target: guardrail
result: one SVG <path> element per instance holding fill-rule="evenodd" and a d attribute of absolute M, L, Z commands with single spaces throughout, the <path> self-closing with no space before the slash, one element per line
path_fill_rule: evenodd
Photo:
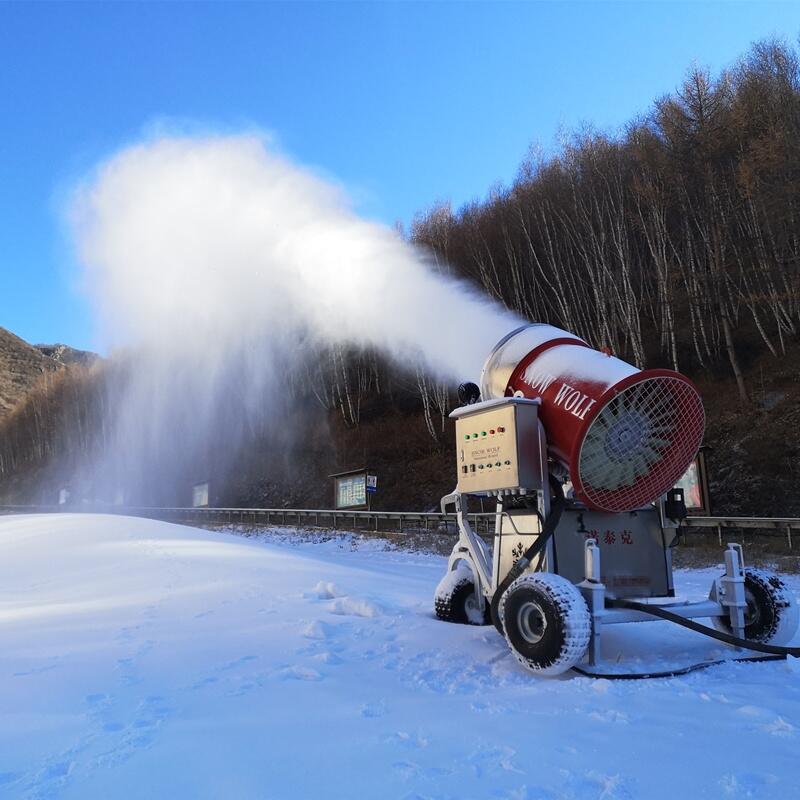
<path fill-rule="evenodd" d="M 335 530 L 342 529 L 404 534 L 410 531 L 425 531 L 457 535 L 456 515 L 451 513 L 431 512 L 358 511 L 320 509 L 183 508 L 102 506 L 44 506 L 0 505 L 0 514 L 27 513 L 107 513 L 146 517 L 174 522 L 208 524 L 243 524 L 325 528 Z M 471 525 L 478 534 L 489 535 L 494 531 L 495 512 L 477 512 L 467 514 Z"/>
<path fill-rule="evenodd" d="M 412 531 L 423 531 L 455 535 L 457 531 L 455 515 L 438 512 L 357 511 L 318 509 L 181 508 L 102 506 L 44 506 L 0 505 L 0 513 L 111 513 L 160 519 L 165 521 L 200 524 L 233 524 L 272 525 L 354 530 L 367 530 L 392 534 L 403 534 Z M 793 549 L 793 532 L 800 532 L 800 518 L 748 517 L 721 516 L 717 517 L 688 517 L 684 523 L 684 529 L 701 529 L 709 533 L 716 532 L 721 545 L 724 531 L 752 531 L 760 534 L 785 538 L 789 549 Z M 492 535 L 494 528 L 495 512 L 477 512 L 467 515 L 474 530 L 483 535 Z"/>
<path fill-rule="evenodd" d="M 756 531 L 763 535 L 780 536 L 786 538 L 788 548 L 792 551 L 793 543 L 792 535 L 793 531 L 800 531 L 800 518 L 754 517 L 720 517 L 687 517 L 683 525 L 688 528 L 715 529 L 717 533 L 720 544 L 723 544 L 723 530 Z"/>

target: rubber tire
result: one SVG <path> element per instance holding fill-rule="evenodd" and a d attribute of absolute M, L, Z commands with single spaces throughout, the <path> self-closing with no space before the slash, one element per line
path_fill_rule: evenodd
<path fill-rule="evenodd" d="M 745 568 L 745 592 L 747 596 L 748 607 L 745 613 L 745 623 L 744 638 L 754 642 L 784 645 L 790 642 L 796 633 L 800 619 L 800 609 L 795 595 L 779 575 L 770 571 L 756 568 Z M 733 634 L 729 619 L 725 616 L 712 618 L 712 623 L 716 629 L 728 634 Z"/>
<path fill-rule="evenodd" d="M 591 636 L 592 628 L 591 617 L 586 602 L 578 589 L 564 577 L 550 573 L 531 573 L 523 575 L 513 582 L 500 600 L 499 614 L 503 624 L 506 641 L 519 662 L 527 669 L 540 676 L 555 676 L 567 671 L 580 662 L 584 658 Z M 537 606 L 536 619 L 543 619 L 545 624 L 539 641 L 533 642 L 524 634 L 522 626 L 531 617 L 523 611 L 530 604 Z"/>
<path fill-rule="evenodd" d="M 477 605 L 475 601 L 475 589 L 471 569 L 459 566 L 445 576 L 437 587 L 434 597 L 434 604 L 436 616 L 443 621 L 460 624 L 487 625 L 491 623 L 489 603 L 485 601 L 482 619 L 477 614 Z"/>

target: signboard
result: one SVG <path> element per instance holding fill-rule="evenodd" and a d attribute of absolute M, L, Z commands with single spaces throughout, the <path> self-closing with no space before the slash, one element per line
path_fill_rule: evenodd
<path fill-rule="evenodd" d="M 335 476 L 335 503 L 337 509 L 363 507 L 367 506 L 367 477 L 365 473 Z"/>
<path fill-rule="evenodd" d="M 367 493 L 375 493 L 377 490 L 377 476 L 373 475 L 366 475 L 366 489 Z"/>
<path fill-rule="evenodd" d="M 710 516 L 710 502 L 704 449 L 703 447 L 675 487 L 683 489 L 685 503 L 688 514 L 699 516 Z"/>
<path fill-rule="evenodd" d="M 209 503 L 209 485 L 207 481 L 203 483 L 195 484 L 192 491 L 192 504 L 194 508 L 208 507 Z"/>

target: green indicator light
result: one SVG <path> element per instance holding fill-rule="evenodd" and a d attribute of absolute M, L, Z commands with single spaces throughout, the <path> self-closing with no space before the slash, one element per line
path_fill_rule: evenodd
<path fill-rule="evenodd" d="M 486 436 L 487 434 L 487 432 L 486 431 L 482 431 L 481 434 L 481 436 Z"/>
<path fill-rule="evenodd" d="M 477 433 L 473 433 L 472 436 L 472 438 L 478 438 L 478 434 Z"/>
<path fill-rule="evenodd" d="M 469 434 L 465 434 L 464 437 L 465 440 L 469 440 L 470 439 L 470 435 Z"/>

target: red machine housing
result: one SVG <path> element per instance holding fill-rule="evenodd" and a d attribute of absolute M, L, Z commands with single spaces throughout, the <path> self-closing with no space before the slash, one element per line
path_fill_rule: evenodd
<path fill-rule="evenodd" d="M 692 462 L 703 439 L 705 417 L 701 399 L 691 380 L 672 370 L 640 370 L 613 356 L 595 350 L 579 337 L 549 325 L 533 324 L 515 330 L 500 342 L 486 361 L 480 382 L 483 400 L 512 395 L 541 399 L 540 418 L 546 432 L 549 455 L 567 467 L 576 494 L 590 509 L 613 512 L 629 511 L 649 504 L 674 486 Z"/>

